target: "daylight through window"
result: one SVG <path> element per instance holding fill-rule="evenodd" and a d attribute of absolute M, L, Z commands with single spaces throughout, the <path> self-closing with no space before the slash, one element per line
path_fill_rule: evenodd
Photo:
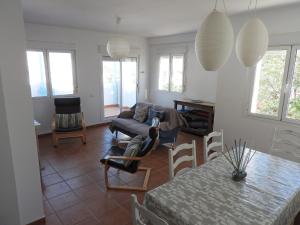
<path fill-rule="evenodd" d="M 168 55 L 166 56 L 160 56 L 159 65 L 159 90 L 169 91 L 174 92 L 183 92 L 183 84 L 184 62 L 184 56 L 182 55 Z"/>
<path fill-rule="evenodd" d="M 27 60 L 31 92 L 32 97 L 42 97 L 49 96 L 70 95 L 74 94 L 75 79 L 74 72 L 74 63 L 73 52 L 70 51 L 66 52 L 59 52 L 44 50 L 46 51 L 32 50 L 28 50 L 27 53 Z"/>
<path fill-rule="evenodd" d="M 250 113 L 262 117 L 293 122 L 300 122 L 300 50 L 300 46 L 294 46 L 292 47 L 279 47 L 268 50 L 262 60 L 256 66 L 254 82 L 253 83 Z"/>

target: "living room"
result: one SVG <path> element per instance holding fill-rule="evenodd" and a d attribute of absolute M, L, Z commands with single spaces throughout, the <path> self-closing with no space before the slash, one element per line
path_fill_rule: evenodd
<path fill-rule="evenodd" d="M 21 224 L 92 225 L 134 224 L 132 193 L 137 196 L 138 202 L 166 224 L 232 224 L 259 224 L 257 220 L 236 215 L 243 222 L 217 214 L 196 215 L 197 221 L 185 219 L 185 211 L 177 218 L 169 205 L 161 212 L 154 211 L 162 206 L 155 207 L 149 203 L 165 187 L 173 187 L 175 197 L 180 175 L 171 178 L 170 149 L 174 151 L 183 144 L 196 149 L 196 163 L 182 164 L 202 170 L 211 164 L 205 157 L 205 136 L 212 132 L 222 133 L 222 149 L 216 161 L 225 157 L 223 150 L 234 145 L 235 140 L 247 141 L 246 146 L 257 151 L 247 171 L 248 175 L 241 183 L 253 182 L 260 187 L 255 181 L 254 162 L 263 154 L 270 155 L 277 132 L 283 130 L 299 132 L 300 109 L 296 103 L 299 96 L 298 85 L 298 54 L 300 35 L 299 15 L 300 2 L 296 0 L 204 1 L 110 1 L 71 1 L 3 0 L 0 4 L 0 26 L 4 32 L 0 36 L 0 59 L 1 150 L 1 178 L 4 185 L 0 189 L 2 202 L 0 208 L 0 224 L 7 225 Z M 205 47 L 194 48 L 200 43 L 198 36 L 205 21 L 215 8 L 224 14 L 233 28 L 233 39 L 228 38 L 223 20 L 214 26 L 221 27 L 216 39 L 220 40 L 223 49 L 214 48 L 218 56 L 228 47 L 227 55 L 217 69 L 208 69 L 201 55 L 206 47 L 212 44 L 207 41 Z M 241 28 L 254 17 L 259 18 L 267 32 L 267 47 L 252 66 L 245 66 L 237 50 Z M 288 190 L 279 188 L 271 181 L 263 182 L 258 176 L 257 180 L 268 187 L 264 191 L 273 187 L 290 201 L 282 202 L 275 198 L 279 205 L 264 206 L 256 211 L 258 218 L 267 217 L 260 224 L 286 224 L 278 220 L 279 215 L 298 225 L 298 219 L 290 218 L 283 209 L 294 204 L 293 213 L 300 210 L 300 205 L 295 196 L 300 195 L 300 187 L 297 179 L 285 180 L 294 187 Z M 78 99 L 80 121 L 85 121 L 83 132 L 75 131 L 75 139 L 71 133 L 64 136 L 52 127 L 60 125 L 56 120 L 58 105 L 54 101 L 65 97 Z M 122 167 L 117 168 L 109 164 L 109 154 L 118 145 L 122 150 L 139 135 L 143 136 L 144 155 L 137 155 L 141 161 L 132 173 Z M 258 82 L 266 82 L 259 73 L 266 67 L 275 79 L 262 92 Z M 255 37 L 264 39 L 259 30 L 254 30 L 252 39 L 245 38 L 247 47 Z M 138 114 L 142 104 L 147 104 L 144 117 L 140 119 Z M 191 112 L 201 115 L 201 121 L 192 121 Z M 113 57 L 112 51 L 126 52 L 125 56 Z M 273 56 L 277 63 L 270 66 L 265 62 Z M 249 46 L 262 51 L 264 43 L 255 43 L 259 46 Z M 199 211 L 204 200 L 199 198 L 199 205 L 195 206 Z M 285 164 L 297 171 L 297 164 Z M 131 127 L 132 123 L 140 120 L 140 126 Z M 287 159 L 296 161 L 298 152 L 294 156 Z M 142 167 L 150 170 L 135 173 Z M 287 171 L 279 163 L 279 167 L 288 176 Z M 141 187 L 141 190 L 131 190 L 130 187 Z M 278 207 L 279 211 L 265 210 Z M 123 186 L 122 190 L 110 188 Z M 181 199 L 191 199 L 188 194 Z M 182 207 L 189 207 L 190 200 Z M 215 216 L 215 221 L 206 219 Z M 163 205 L 163 200 L 155 203 Z M 211 195 L 219 196 L 217 191 Z M 296 142 L 299 150 L 299 138 Z M 250 196 L 249 202 L 254 201 Z"/>

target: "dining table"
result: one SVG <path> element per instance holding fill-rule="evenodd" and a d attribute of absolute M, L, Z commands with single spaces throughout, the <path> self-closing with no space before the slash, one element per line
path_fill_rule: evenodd
<path fill-rule="evenodd" d="M 175 177 L 168 182 L 150 191 L 145 194 L 144 202 L 144 206 L 160 217 L 167 221 L 169 225 L 290 225 L 300 210 L 300 163 L 289 161 L 272 155 L 257 151 L 246 169 L 247 177 L 241 181 L 233 181 L 231 176 L 233 169 L 223 155 L 196 168 L 191 169 L 181 175 Z"/>

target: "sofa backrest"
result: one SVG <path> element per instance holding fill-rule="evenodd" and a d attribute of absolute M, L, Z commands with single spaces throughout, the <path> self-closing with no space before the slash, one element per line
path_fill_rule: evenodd
<path fill-rule="evenodd" d="M 143 102 L 140 102 L 136 103 L 136 105 L 140 105 L 141 107 L 148 106 L 150 108 L 151 106 L 154 110 L 159 111 L 164 111 L 165 115 L 164 113 L 164 122 L 166 122 L 170 121 L 170 115 L 171 111 L 174 111 L 175 109 L 162 106 L 153 104 L 151 103 Z"/>

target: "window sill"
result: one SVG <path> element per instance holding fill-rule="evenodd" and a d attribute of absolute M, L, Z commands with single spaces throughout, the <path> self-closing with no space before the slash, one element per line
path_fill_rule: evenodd
<path fill-rule="evenodd" d="M 173 91 L 161 90 L 158 89 L 159 92 L 163 92 L 173 94 L 182 94 L 185 92 L 177 92 Z"/>
<path fill-rule="evenodd" d="M 287 125 L 296 126 L 298 128 L 299 128 L 300 122 L 300 120 L 298 121 L 293 120 L 289 119 L 283 119 L 283 120 L 276 117 L 269 116 L 258 114 L 248 113 L 246 117 L 250 119 L 254 119 L 259 121 L 268 122 L 272 122 L 274 123 Z"/>

